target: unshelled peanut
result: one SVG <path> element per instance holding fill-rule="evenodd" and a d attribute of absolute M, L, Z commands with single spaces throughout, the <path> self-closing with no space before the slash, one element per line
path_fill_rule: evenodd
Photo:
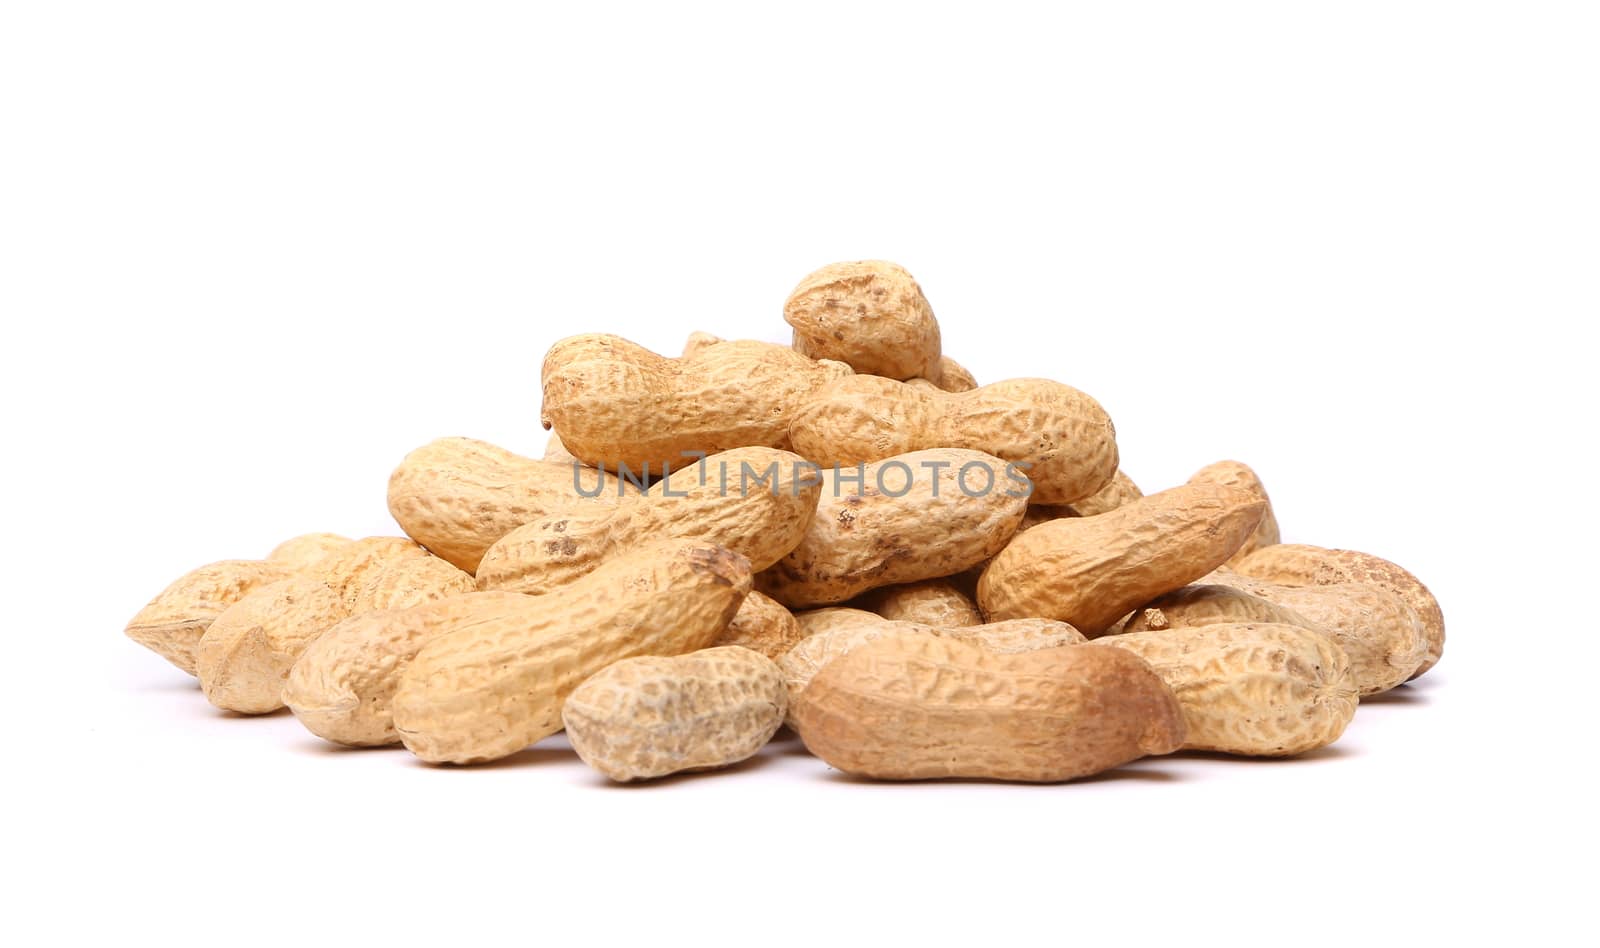
<path fill-rule="evenodd" d="M 940 627 L 972 626 L 982 624 L 983 618 L 975 603 L 949 579 L 932 579 L 919 582 L 886 587 L 869 592 L 856 601 L 858 605 L 887 619 L 914 622 Z"/>
<path fill-rule="evenodd" d="M 747 597 L 725 631 L 716 641 L 716 646 L 740 646 L 757 652 L 775 661 L 791 649 L 804 637 L 805 633 L 796 617 L 784 606 L 765 594 L 753 591 Z"/>
<path fill-rule="evenodd" d="M 134 641 L 157 653 L 187 674 L 196 675 L 196 653 L 202 637 L 217 617 L 258 588 L 290 578 L 298 569 L 290 564 L 271 560 L 224 560 L 197 568 L 173 581 L 136 614 L 125 628 L 125 634 Z"/>
<path fill-rule="evenodd" d="M 783 318 L 794 329 L 793 348 L 814 359 L 830 359 L 848 364 L 857 372 L 901 380 L 921 377 L 937 385 L 942 377 L 940 328 L 919 285 L 903 267 L 886 261 L 866 260 L 831 264 L 806 276 L 784 302 Z"/>
<path fill-rule="evenodd" d="M 1255 551 L 1280 542 L 1280 530 L 1270 499 L 1261 480 L 1254 470 L 1242 462 L 1227 460 L 1210 464 L 1194 474 L 1189 480 L 1189 484 L 1212 484 L 1239 490 L 1259 498 L 1265 506 L 1262 517 L 1255 530 L 1229 560 L 1228 565 L 1232 566 Z"/>
<path fill-rule="evenodd" d="M 686 771 L 702 771 L 729 766 L 752 757 L 769 741 L 783 721 L 788 699 L 777 665 L 759 653 L 735 645 L 701 650 L 677 657 L 642 656 L 613 663 L 577 686 L 563 706 L 562 719 L 571 747 L 590 766 L 612 780 L 622 782 L 654 778 Z"/>

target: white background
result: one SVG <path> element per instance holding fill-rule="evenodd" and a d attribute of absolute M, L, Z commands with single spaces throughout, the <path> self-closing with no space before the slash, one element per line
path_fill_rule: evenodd
<path fill-rule="evenodd" d="M 1596 15 L 1585 4 L 1388 3 L 1027 6 L 602 6 L 556 14 L 527 4 L 7 4 L 0 19 L 0 313 L 4 326 L 6 580 L 9 929 L 55 942 L 78 935 L 184 944 L 584 943 L 1357 943 L 1471 937 L 1562 944 L 1580 940 L 1592 880 L 1593 584 L 1593 321 L 1600 313 Z M 861 257 L 893 258 L 916 273 L 942 321 L 946 349 L 984 379 L 1048 375 L 1092 392 L 1116 418 L 1126 471 L 1154 491 L 1221 457 L 1248 460 L 1266 479 L 1288 539 L 1374 551 L 1418 572 L 1442 599 L 1451 638 L 1442 666 L 1420 684 L 1364 706 L 1342 743 L 1297 762 L 1151 759 L 1104 778 L 1066 786 L 872 785 L 841 778 L 788 742 L 732 773 L 613 789 L 552 741 L 499 767 L 426 768 L 401 751 L 349 753 L 319 743 L 287 716 L 235 719 L 209 709 L 191 681 L 121 637 L 124 621 L 171 578 L 203 561 L 252 556 L 303 530 L 390 534 L 384 479 L 407 449 L 459 433 L 538 453 L 538 362 L 551 341 L 578 331 L 612 331 L 672 353 L 691 330 L 782 341 L 781 300 L 816 265 Z"/>

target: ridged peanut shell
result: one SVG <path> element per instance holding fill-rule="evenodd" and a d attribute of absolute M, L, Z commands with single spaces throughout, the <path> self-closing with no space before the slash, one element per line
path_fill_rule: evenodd
<path fill-rule="evenodd" d="M 903 267 L 887 261 L 866 260 L 830 264 L 806 276 L 789 296 L 784 305 L 784 318 L 794 330 L 793 348 L 809 357 L 844 362 L 858 372 L 902 380 L 921 377 L 938 384 L 942 378 L 941 337 L 937 320 L 919 285 Z"/>
<path fill-rule="evenodd" d="M 427 642 L 449 630 L 459 630 L 501 615 L 526 603 L 526 597 L 506 592 L 470 592 L 402 609 L 365 612 L 346 618 L 315 639 L 293 665 L 282 690 L 282 700 L 311 732 L 331 742 L 353 746 L 378 746 L 401 742 L 393 726 L 392 702 L 401 672 Z"/>
<path fill-rule="evenodd" d="M 1147 755 L 1170 753 L 1186 740 L 1183 713 L 1171 690 L 1144 661 L 1127 652 L 1073 645 L 1012 655 L 996 654 L 976 645 L 935 636 L 898 636 L 866 644 L 827 664 L 801 694 L 792 716 L 807 749 L 837 770 L 880 779 L 974 778 L 1037 782 L 1063 781 L 1095 774 Z"/>
<path fill-rule="evenodd" d="M 674 655 L 709 647 L 724 631 L 751 588 L 751 574 L 744 558 L 723 548 L 695 541 L 675 541 L 641 547 L 548 596 L 529 597 L 527 604 L 492 621 L 446 632 L 424 646 L 404 671 L 393 704 L 393 720 L 404 744 L 422 759 L 433 762 L 473 763 L 506 757 L 561 729 L 561 706 L 579 683 L 614 662 L 641 655 Z"/>
<path fill-rule="evenodd" d="M 802 638 L 807 638 L 834 628 L 860 624 L 864 621 L 870 623 L 884 618 L 869 610 L 840 606 L 832 606 L 800 611 L 793 613 L 801 630 Z"/>
<path fill-rule="evenodd" d="M 486 551 L 476 571 L 480 588 L 542 595 L 562 587 L 643 542 L 689 537 L 720 545 L 746 557 L 756 571 L 769 567 L 801 543 L 817 506 L 822 481 L 814 469 L 795 453 L 753 446 L 708 456 L 703 466 L 685 468 L 609 509 L 561 514 L 536 520 L 512 531 Z"/>
<path fill-rule="evenodd" d="M 1089 648 L 1127 651 L 1145 660 L 1173 689 L 1187 722 L 1187 749 L 1251 756 L 1290 756 L 1330 744 L 1339 738 L 1357 709 L 1357 692 L 1345 654 L 1328 635 L 1299 626 L 1262 623 L 1228 623 L 1127 633 L 1097 639 Z"/>
<path fill-rule="evenodd" d="M 1096 516 L 1108 512 L 1133 501 L 1140 499 L 1145 495 L 1131 479 L 1120 468 L 1106 485 L 1090 496 L 1073 502 L 1065 508 L 1073 515 L 1084 517 Z"/>
<path fill-rule="evenodd" d="M 932 448 L 958 448 L 984 452 L 1020 466 L 1035 486 L 1034 503 L 1065 504 L 1091 496 L 1111 481 L 1117 468 L 1118 455 L 1113 422 L 1096 400 L 1069 386 L 1043 379 L 1016 379 L 994 383 L 963 393 L 938 392 L 876 376 L 860 375 L 839 379 L 822 388 L 795 416 L 789 432 L 795 451 L 825 467 L 879 461 L 895 455 Z"/>
<path fill-rule="evenodd" d="M 1352 582 L 1375 586 L 1399 595 L 1414 610 L 1422 624 L 1426 643 L 1424 660 L 1411 677 L 1418 677 L 1433 667 L 1440 659 L 1445 639 L 1445 627 L 1440 605 L 1429 589 L 1416 576 L 1394 563 L 1376 556 L 1351 550 L 1331 549 L 1299 544 L 1281 544 L 1260 550 L 1234 565 L 1242 573 L 1275 584 L 1313 586 Z"/>
<path fill-rule="evenodd" d="M 296 569 L 301 569 L 313 566 L 325 556 L 345 547 L 352 539 L 333 533 L 319 532 L 295 536 L 281 543 L 268 554 L 268 560 Z"/>
<path fill-rule="evenodd" d="M 202 637 L 215 619 L 240 600 L 261 587 L 287 579 L 295 573 L 294 565 L 268 560 L 226 560 L 205 565 L 187 573 L 172 582 L 133 617 L 125 628 L 125 634 L 134 641 L 157 653 L 187 674 L 196 675 L 196 653 Z"/>
<path fill-rule="evenodd" d="M 1265 506 L 1259 499 L 1231 489 L 1206 485 L 1188 485 L 1164 491 L 1129 503 L 1099 516 L 1054 520 L 1018 534 L 988 565 L 978 583 L 978 602 L 990 620 L 1041 616 L 1067 622 L 1093 638 L 1141 604 L 1196 580 L 1222 564 L 1253 531 Z"/>
<path fill-rule="evenodd" d="M 647 468 L 654 474 L 695 464 L 695 453 L 712 454 L 744 446 L 788 448 L 788 424 L 796 409 L 827 381 L 850 374 L 849 367 L 838 363 L 818 362 L 782 345 L 742 340 L 707 346 L 688 358 L 667 358 L 617 336 L 591 333 L 558 341 L 544 358 L 542 419 L 545 427 L 556 429 L 568 451 L 588 464 L 616 473 L 624 463 L 635 474 Z"/>
<path fill-rule="evenodd" d="M 938 627 L 957 627 L 983 624 L 983 618 L 975 603 L 949 579 L 934 579 L 886 587 L 867 593 L 856 601 L 859 606 L 891 620 L 915 622 Z"/>
<path fill-rule="evenodd" d="M 1025 480 L 1007 482 L 1002 461 L 979 452 L 954 449 L 937 449 L 902 455 L 878 463 L 836 471 L 824 470 L 817 511 L 799 545 L 758 577 L 759 589 L 793 609 L 841 603 L 871 589 L 951 575 L 990 558 L 1006 544 L 1024 515 L 1027 503 Z M 961 488 L 961 471 L 967 464 L 994 472 L 994 486 L 985 493 L 969 478 L 966 492 Z M 863 475 L 859 486 L 852 478 Z"/>
<path fill-rule="evenodd" d="M 1243 462 L 1224 460 L 1204 467 L 1189 479 L 1189 484 L 1213 484 L 1246 492 L 1261 499 L 1265 505 L 1264 513 L 1256 529 L 1229 561 L 1228 566 L 1235 566 L 1245 557 L 1258 550 L 1280 542 L 1280 531 L 1270 499 L 1262 482 L 1254 470 Z"/>
<path fill-rule="evenodd" d="M 620 782 L 649 779 L 687 771 L 702 771 L 729 766 L 752 757 L 769 741 L 783 721 L 788 699 L 778 667 L 767 657 L 744 647 L 712 647 L 677 657 L 645 656 L 614 662 L 579 685 L 563 705 L 562 717 L 568 739 L 580 758 L 609 779 Z"/>
<path fill-rule="evenodd" d="M 797 644 L 806 635 L 796 618 L 786 607 L 762 593 L 752 591 L 746 598 L 724 632 L 716 641 L 716 646 L 740 646 L 759 653 L 775 661 Z"/>

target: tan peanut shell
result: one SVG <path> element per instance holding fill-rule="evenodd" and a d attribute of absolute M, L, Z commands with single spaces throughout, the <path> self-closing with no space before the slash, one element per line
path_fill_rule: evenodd
<path fill-rule="evenodd" d="M 999 654 L 1011 654 L 1082 643 L 1086 640 L 1076 629 L 1065 623 L 1039 619 L 1021 619 L 982 625 L 941 628 L 918 623 L 885 619 L 875 614 L 846 609 L 833 609 L 826 625 L 807 635 L 778 660 L 791 700 L 791 706 L 819 670 L 829 662 L 868 642 L 887 636 L 916 635 L 936 635 L 974 643 Z"/>
<path fill-rule="evenodd" d="M 1444 621 L 1439 603 L 1430 591 L 1416 576 L 1394 563 L 1373 555 L 1350 550 L 1331 549 L 1301 544 L 1281 544 L 1260 550 L 1234 565 L 1239 572 L 1272 583 L 1291 586 L 1316 586 L 1352 582 L 1374 586 L 1398 594 L 1414 610 L 1422 624 L 1425 640 L 1425 658 L 1411 678 L 1421 676 L 1440 660 L 1445 639 Z"/>
<path fill-rule="evenodd" d="M 838 627 L 860 624 L 863 620 L 870 623 L 884 618 L 876 613 L 863 609 L 841 606 L 831 606 L 800 611 L 793 614 L 800 629 L 802 638 L 806 638 Z"/>
<path fill-rule="evenodd" d="M 281 543 L 268 554 L 268 560 L 282 564 L 298 570 L 312 566 L 326 555 L 345 547 L 352 539 L 337 534 L 321 532 L 299 535 Z"/>
<path fill-rule="evenodd" d="M 402 674 L 393 704 L 393 720 L 404 744 L 422 759 L 433 762 L 473 763 L 506 757 L 561 729 L 561 708 L 568 696 L 585 679 L 614 662 L 641 655 L 675 655 L 708 647 L 722 634 L 751 588 L 751 574 L 746 559 L 721 547 L 696 541 L 672 541 L 641 547 L 548 596 L 530 597 L 527 604 L 494 620 L 458 630 L 448 630 L 425 645 Z"/>
<path fill-rule="evenodd" d="M 784 319 L 794 328 L 793 348 L 811 358 L 833 360 L 849 364 L 855 371 L 900 380 L 921 377 L 938 385 L 942 375 L 940 330 L 932 310 L 919 285 L 903 267 L 886 261 L 867 260 L 830 264 L 806 276 L 784 302 Z"/>
<path fill-rule="evenodd" d="M 580 463 L 565 447 L 558 434 L 552 432 L 547 439 L 545 449 L 541 459 L 547 462 L 558 462 L 567 464 Z"/>
<path fill-rule="evenodd" d="M 1118 455 L 1113 424 L 1098 402 L 1074 388 L 1043 379 L 1017 379 L 995 383 L 964 393 L 935 392 L 884 378 L 859 374 L 837 380 L 824 387 L 795 414 L 789 432 L 795 451 L 825 467 L 879 461 L 895 455 L 931 448 L 959 448 L 985 452 L 1020 466 L 1035 485 L 1033 502 L 1047 504 L 1069 503 L 1093 495 L 1111 480 L 1117 468 Z"/>
<path fill-rule="evenodd" d="M 1018 534 L 991 562 L 979 580 L 978 604 L 991 620 L 1042 616 L 1067 622 L 1093 638 L 1138 606 L 1203 576 L 1224 562 L 1254 529 L 1265 506 L 1259 499 L 1227 488 L 1189 484 L 1142 498 L 1095 517 L 1057 519 Z"/>
<path fill-rule="evenodd" d="M 662 539 L 693 538 L 720 545 L 746 557 L 756 571 L 769 567 L 800 544 L 816 509 L 822 481 L 815 469 L 794 453 L 753 446 L 710 455 L 703 465 L 685 468 L 653 485 L 643 494 L 626 498 L 613 507 L 592 511 L 564 513 L 536 520 L 508 533 L 485 553 L 476 572 L 480 587 L 540 595 L 556 590 L 642 543 Z"/>
<path fill-rule="evenodd" d="M 747 597 L 725 631 L 716 641 L 716 646 L 740 646 L 759 653 L 775 661 L 797 644 L 805 634 L 796 618 L 786 607 L 764 594 L 752 591 Z"/>
<path fill-rule="evenodd" d="M 940 627 L 953 627 L 983 624 L 983 618 L 975 603 L 949 579 L 932 579 L 918 582 L 886 587 L 867 593 L 856 601 L 858 605 L 887 619 L 914 622 Z"/>
<path fill-rule="evenodd" d="M 971 391 L 979 387 L 975 378 L 968 370 L 959 363 L 947 356 L 943 356 L 940 360 L 939 378 L 933 383 L 943 391 L 954 393 Z"/>
<path fill-rule="evenodd" d="M 1290 756 L 1330 744 L 1339 738 L 1357 709 L 1357 692 L 1345 654 L 1328 635 L 1299 626 L 1264 623 L 1226 623 L 1136 632 L 1099 638 L 1090 647 L 1107 646 L 1127 651 L 1147 661 L 1172 688 L 1184 712 L 1188 731 L 1186 749 L 1250 756 Z"/>
<path fill-rule="evenodd" d="M 784 346 L 752 341 L 730 341 L 705 347 L 690 358 L 663 357 L 621 337 L 592 333 L 558 341 L 544 359 L 542 420 L 545 428 L 553 427 L 570 453 L 587 463 L 617 473 L 623 465 L 636 474 L 647 468 L 653 474 L 697 463 L 694 453 L 710 454 L 742 447 L 788 447 L 788 424 L 795 410 L 829 380 L 850 374 L 848 366 L 830 362 L 816 362 Z"/>
<path fill-rule="evenodd" d="M 1254 470 L 1242 462 L 1227 460 L 1214 463 L 1203 468 L 1189 479 L 1189 484 L 1212 484 L 1237 489 L 1258 497 L 1266 506 L 1261 520 L 1253 533 L 1230 559 L 1227 565 L 1236 566 L 1238 562 L 1255 551 L 1280 542 L 1280 531 L 1270 499 L 1261 480 Z"/>
<path fill-rule="evenodd" d="M 768 658 L 747 648 L 731 646 L 710 648 L 675 657 L 643 656 L 615 662 L 579 684 L 564 704 L 561 717 L 573 749 L 587 764 L 613 781 L 624 782 L 654 778 L 685 771 L 701 771 L 730 766 L 757 754 L 783 722 L 788 699 L 778 667 Z"/>
<path fill-rule="evenodd" d="M 701 331 L 695 331 L 690 334 L 686 341 L 681 354 L 682 358 L 690 358 L 698 356 L 709 347 L 723 343 L 725 340 L 713 334 Z"/>
<path fill-rule="evenodd" d="M 1408 680 L 1427 654 L 1425 633 L 1414 611 L 1398 595 L 1377 587 L 1354 583 L 1312 587 L 1288 587 L 1264 582 L 1221 568 L 1203 579 L 1202 584 L 1227 586 L 1292 611 L 1331 636 L 1348 655 L 1357 687 L 1363 696 L 1384 692 Z M 1177 625 L 1187 621 L 1181 602 L 1169 615 L 1162 596 L 1129 623 L 1128 631 L 1150 626 L 1153 620 Z"/>
<path fill-rule="evenodd" d="M 526 603 L 526 597 L 508 592 L 469 592 L 402 609 L 365 612 L 345 618 L 314 640 L 294 663 L 284 685 L 281 699 L 311 732 L 331 742 L 354 746 L 380 746 L 400 743 L 392 718 L 392 702 L 400 674 L 425 644 L 447 630 L 459 630 L 504 614 Z"/>
<path fill-rule="evenodd" d="M 1011 655 L 996 654 L 976 645 L 934 636 L 900 636 L 869 643 L 827 664 L 803 691 L 792 715 L 806 748 L 837 770 L 880 779 L 976 778 L 1038 782 L 1063 781 L 1099 773 L 1146 755 L 1168 753 L 1181 747 L 1186 736 L 1183 713 L 1172 691 L 1145 662 L 1119 649 L 1067 646 Z"/>
<path fill-rule="evenodd" d="M 199 567 L 173 581 L 133 617 L 124 629 L 128 637 L 165 658 L 179 669 L 191 675 L 196 675 L 196 653 L 202 637 L 215 619 L 238 601 L 259 588 L 291 577 L 297 569 L 291 564 L 269 560 L 225 560 Z"/>
<path fill-rule="evenodd" d="M 938 449 L 911 453 L 857 468 L 823 470 L 820 500 L 803 539 L 796 548 L 759 576 L 759 589 L 793 609 L 835 604 L 877 587 L 953 575 L 996 554 L 1015 531 L 1027 507 L 1026 478 L 1006 476 L 1004 462 L 976 451 Z M 985 493 L 970 477 L 977 468 L 991 471 L 996 481 Z M 968 489 L 961 488 L 965 471 Z"/>
<path fill-rule="evenodd" d="M 637 493 L 626 480 L 578 469 L 569 461 L 542 461 L 522 457 L 492 444 L 467 438 L 440 438 L 406 455 L 389 480 L 388 504 L 391 514 L 406 534 L 429 551 L 461 569 L 474 572 L 486 549 L 516 528 L 547 515 L 574 509 L 597 509 L 617 503 L 620 494 Z"/>
<path fill-rule="evenodd" d="M 371 610 L 403 608 L 436 598 L 474 591 L 474 578 L 403 538 L 378 537 L 354 541 L 291 578 L 256 589 L 217 617 L 200 641 L 195 668 L 208 701 L 217 707 L 243 714 L 264 714 L 282 707 L 281 692 L 290 668 L 315 639 L 346 617 Z"/>
<path fill-rule="evenodd" d="M 1103 514 L 1136 500 L 1141 499 L 1144 495 L 1135 483 L 1120 468 L 1108 483 L 1098 491 L 1088 497 L 1072 502 L 1067 508 L 1072 515 L 1087 517 Z"/>
<path fill-rule="evenodd" d="M 1325 632 L 1311 620 L 1289 608 L 1251 594 L 1233 586 L 1201 583 L 1187 586 L 1164 595 L 1131 614 L 1120 631 L 1129 632 L 1219 624 L 1260 623 L 1293 625 Z"/>

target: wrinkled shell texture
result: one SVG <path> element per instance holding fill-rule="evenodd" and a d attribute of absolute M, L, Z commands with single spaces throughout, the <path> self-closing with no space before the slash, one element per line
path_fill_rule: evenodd
<path fill-rule="evenodd" d="M 352 539 L 337 534 L 321 532 L 299 535 L 281 543 L 268 554 L 268 559 L 297 570 L 311 567 L 329 553 L 342 549 L 350 543 Z"/>
<path fill-rule="evenodd" d="M 197 568 L 175 580 L 138 612 L 124 630 L 128 637 L 165 658 L 175 666 L 190 675 L 196 675 L 196 655 L 201 639 L 216 618 L 244 597 L 263 586 L 287 579 L 295 573 L 295 567 L 286 563 L 256 560 L 225 560 Z"/>
<path fill-rule="evenodd" d="M 825 470 L 817 510 L 800 545 L 760 576 L 760 589 L 793 609 L 840 603 L 876 587 L 953 575 L 997 554 L 1016 529 L 1026 510 L 1025 488 L 1006 484 L 1001 474 L 994 488 L 983 494 L 973 484 L 964 492 L 958 479 L 964 465 L 982 465 L 997 473 L 1004 465 L 995 458 L 973 451 L 942 449 L 916 452 L 865 466 L 861 485 L 852 481 L 858 469 Z"/>
<path fill-rule="evenodd" d="M 1090 496 L 1074 502 L 1067 506 L 1071 515 L 1087 517 L 1106 513 L 1133 501 L 1141 499 L 1144 495 L 1135 483 L 1120 468 L 1109 483 Z"/>
<path fill-rule="evenodd" d="M 859 599 L 859 605 L 890 620 L 915 622 L 938 627 L 956 627 L 982 624 L 983 618 L 975 603 L 948 579 L 934 579 L 915 583 L 892 586 L 870 592 Z"/>
<path fill-rule="evenodd" d="M 285 683 L 282 698 L 309 731 L 331 742 L 355 746 L 380 746 L 400 743 L 392 718 L 392 702 L 401 672 L 425 644 L 448 630 L 458 631 L 499 616 L 528 602 L 525 596 L 502 592 L 474 592 L 441 599 L 404 609 L 367 612 L 344 619 L 313 641 L 294 664 Z"/>
<path fill-rule="evenodd" d="M 919 285 L 904 268 L 886 261 L 869 260 L 830 264 L 810 274 L 793 291 L 784 305 L 784 319 L 794 328 L 793 347 L 812 359 L 829 359 L 849 364 L 855 371 L 900 380 L 921 377 L 938 384 L 942 379 L 940 330 L 932 310 Z"/>
<path fill-rule="evenodd" d="M 1261 499 L 1266 506 L 1261 520 L 1256 529 L 1229 561 L 1228 565 L 1233 566 L 1255 551 L 1280 542 L 1280 530 L 1269 497 L 1261 480 L 1254 470 L 1242 462 L 1228 460 L 1214 463 L 1203 468 L 1190 478 L 1189 484 L 1212 484 L 1243 491 Z"/>
<path fill-rule="evenodd" d="M 775 661 L 796 645 L 806 635 L 796 617 L 783 605 L 760 592 L 751 592 L 717 642 L 717 646 L 740 646 L 759 653 Z"/>
<path fill-rule="evenodd" d="M 661 356 L 620 337 L 593 333 L 564 339 L 551 348 L 543 363 L 543 423 L 554 428 L 569 451 L 587 464 L 615 472 L 625 463 L 631 471 L 674 469 L 697 463 L 694 452 L 712 453 L 749 446 L 787 448 L 789 423 L 796 409 L 828 381 L 851 374 L 848 366 L 833 362 L 817 362 L 787 347 L 754 341 L 731 341 L 704 347 L 691 357 L 676 359 Z"/>
<path fill-rule="evenodd" d="M 1145 662 L 1122 650 L 1069 646 L 1015 655 L 996 655 L 976 645 L 926 635 L 886 638 L 860 647 L 826 665 L 801 695 L 793 716 L 807 748 L 837 770 L 882 779 L 982 778 L 1039 782 L 1063 781 L 1101 772 L 1146 755 L 1169 753 L 1184 744 L 1185 728 L 1182 711 L 1171 690 Z"/>
<path fill-rule="evenodd" d="M 805 637 L 778 660 L 792 705 L 821 668 L 837 658 L 867 643 L 884 637 L 910 635 L 935 635 L 976 644 L 995 654 L 1012 654 L 1083 643 L 1085 638 L 1068 624 L 1040 619 L 1023 619 L 983 625 L 942 628 L 912 622 L 888 620 L 874 614 L 845 609 L 825 610 L 832 613 L 825 628 L 820 628 Z"/>
<path fill-rule="evenodd" d="M 448 630 L 424 646 L 402 674 L 392 707 L 395 726 L 406 746 L 426 761 L 468 763 L 506 757 L 561 729 L 560 711 L 565 699 L 583 680 L 614 662 L 641 655 L 675 655 L 708 647 L 721 635 L 750 590 L 752 575 L 744 558 L 721 547 L 689 540 L 646 546 L 606 564 L 562 590 L 544 597 L 530 597 L 527 605 L 493 620 L 457 630 Z"/>
<path fill-rule="evenodd" d="M 936 386 L 944 391 L 954 393 L 970 391 L 979 387 L 975 377 L 963 366 L 947 356 L 940 358 L 940 371 Z"/>
<path fill-rule="evenodd" d="M 836 380 L 823 389 L 796 414 L 789 431 L 796 451 L 825 467 L 883 460 L 894 455 L 931 448 L 958 448 L 985 452 L 1020 466 L 1035 485 L 1034 502 L 1045 504 L 1069 503 L 1095 494 L 1113 478 L 1118 459 L 1114 428 L 1108 415 L 1094 399 L 1071 387 L 1043 379 L 1017 379 L 995 383 L 964 393 L 936 392 L 884 378 L 861 375 Z"/>
<path fill-rule="evenodd" d="M 196 670 L 207 699 L 219 708 L 245 714 L 267 713 L 282 708 L 281 691 L 289 670 L 315 638 L 349 616 L 372 610 L 403 608 L 433 599 L 474 591 L 473 578 L 403 538 L 377 537 L 352 542 L 294 577 L 256 589 L 216 618 L 199 644 Z"/>
<path fill-rule="evenodd" d="M 406 455 L 389 480 L 388 507 L 405 534 L 439 557 L 467 572 L 475 572 L 486 549 L 520 526 L 545 516 L 577 508 L 597 509 L 617 503 L 619 493 L 634 492 L 625 480 L 609 476 L 600 482 L 596 473 L 579 471 L 568 461 L 541 461 L 522 457 L 486 442 L 456 437 L 438 439 Z M 582 492 L 598 490 L 596 497 L 585 497 Z"/>
<path fill-rule="evenodd" d="M 769 567 L 801 543 L 818 503 L 822 479 L 798 455 L 776 449 L 754 447 L 727 451 L 708 457 L 704 465 L 687 468 L 606 510 L 547 517 L 517 528 L 488 550 L 477 569 L 479 587 L 541 595 L 571 583 L 607 560 L 648 541 L 691 538 L 721 545 L 748 558 L 756 571 Z"/>
<path fill-rule="evenodd" d="M 1274 546 L 1257 552 L 1236 565 L 1239 572 L 1275 584 L 1316 586 L 1352 582 L 1378 587 L 1399 595 L 1416 613 L 1424 629 L 1426 657 L 1412 677 L 1420 676 L 1440 660 L 1445 639 L 1444 619 L 1438 601 L 1418 578 L 1398 565 L 1374 555 L 1349 550 L 1329 549 L 1307 545 L 1294 544 Z"/>
<path fill-rule="evenodd" d="M 1130 617 L 1123 630 L 1129 632 L 1232 623 L 1265 623 L 1294 625 L 1321 631 L 1312 621 L 1288 608 L 1250 594 L 1241 589 L 1223 585 L 1200 584 L 1187 586 L 1157 598 Z"/>
<path fill-rule="evenodd" d="M 1298 626 L 1260 623 L 1235 623 L 1139 632 L 1102 637 L 1090 647 L 1110 646 L 1133 653 L 1148 662 L 1172 688 L 1183 708 L 1189 731 L 1185 748 L 1246 756 L 1289 756 L 1334 743 L 1357 711 L 1357 692 L 1344 652 L 1325 634 Z"/>
<path fill-rule="evenodd" d="M 1254 530 L 1265 505 L 1261 500 L 1227 488 L 1189 485 L 1168 490 L 1129 503 L 1096 517 L 1058 519 L 1018 534 L 983 572 L 978 589 L 979 604 L 990 619 L 1045 617 L 1067 622 L 1092 637 L 1154 597 L 1181 587 L 1220 566 Z"/>
<path fill-rule="evenodd" d="M 745 760 L 757 753 L 770 739 L 784 719 L 788 699 L 778 668 L 770 659 L 742 647 L 716 647 L 677 657 L 646 656 L 615 662 L 585 681 L 566 700 L 561 716 L 572 747 L 585 762 L 610 779 L 621 782 L 653 778 L 679 772 L 720 768 Z"/>
<path fill-rule="evenodd" d="M 1423 661 L 1427 645 L 1424 630 L 1414 611 L 1398 595 L 1377 587 L 1354 583 L 1311 587 L 1291 587 L 1267 583 L 1224 569 L 1204 577 L 1205 584 L 1228 586 L 1293 611 L 1332 636 L 1349 657 L 1359 691 L 1363 696 L 1384 692 L 1406 681 Z"/>
<path fill-rule="evenodd" d="M 888 621 L 876 613 L 857 608 L 840 606 L 831 606 L 793 613 L 801 630 L 802 638 L 807 638 L 840 627 L 859 625 L 863 622 L 872 623 L 876 620 Z"/>

